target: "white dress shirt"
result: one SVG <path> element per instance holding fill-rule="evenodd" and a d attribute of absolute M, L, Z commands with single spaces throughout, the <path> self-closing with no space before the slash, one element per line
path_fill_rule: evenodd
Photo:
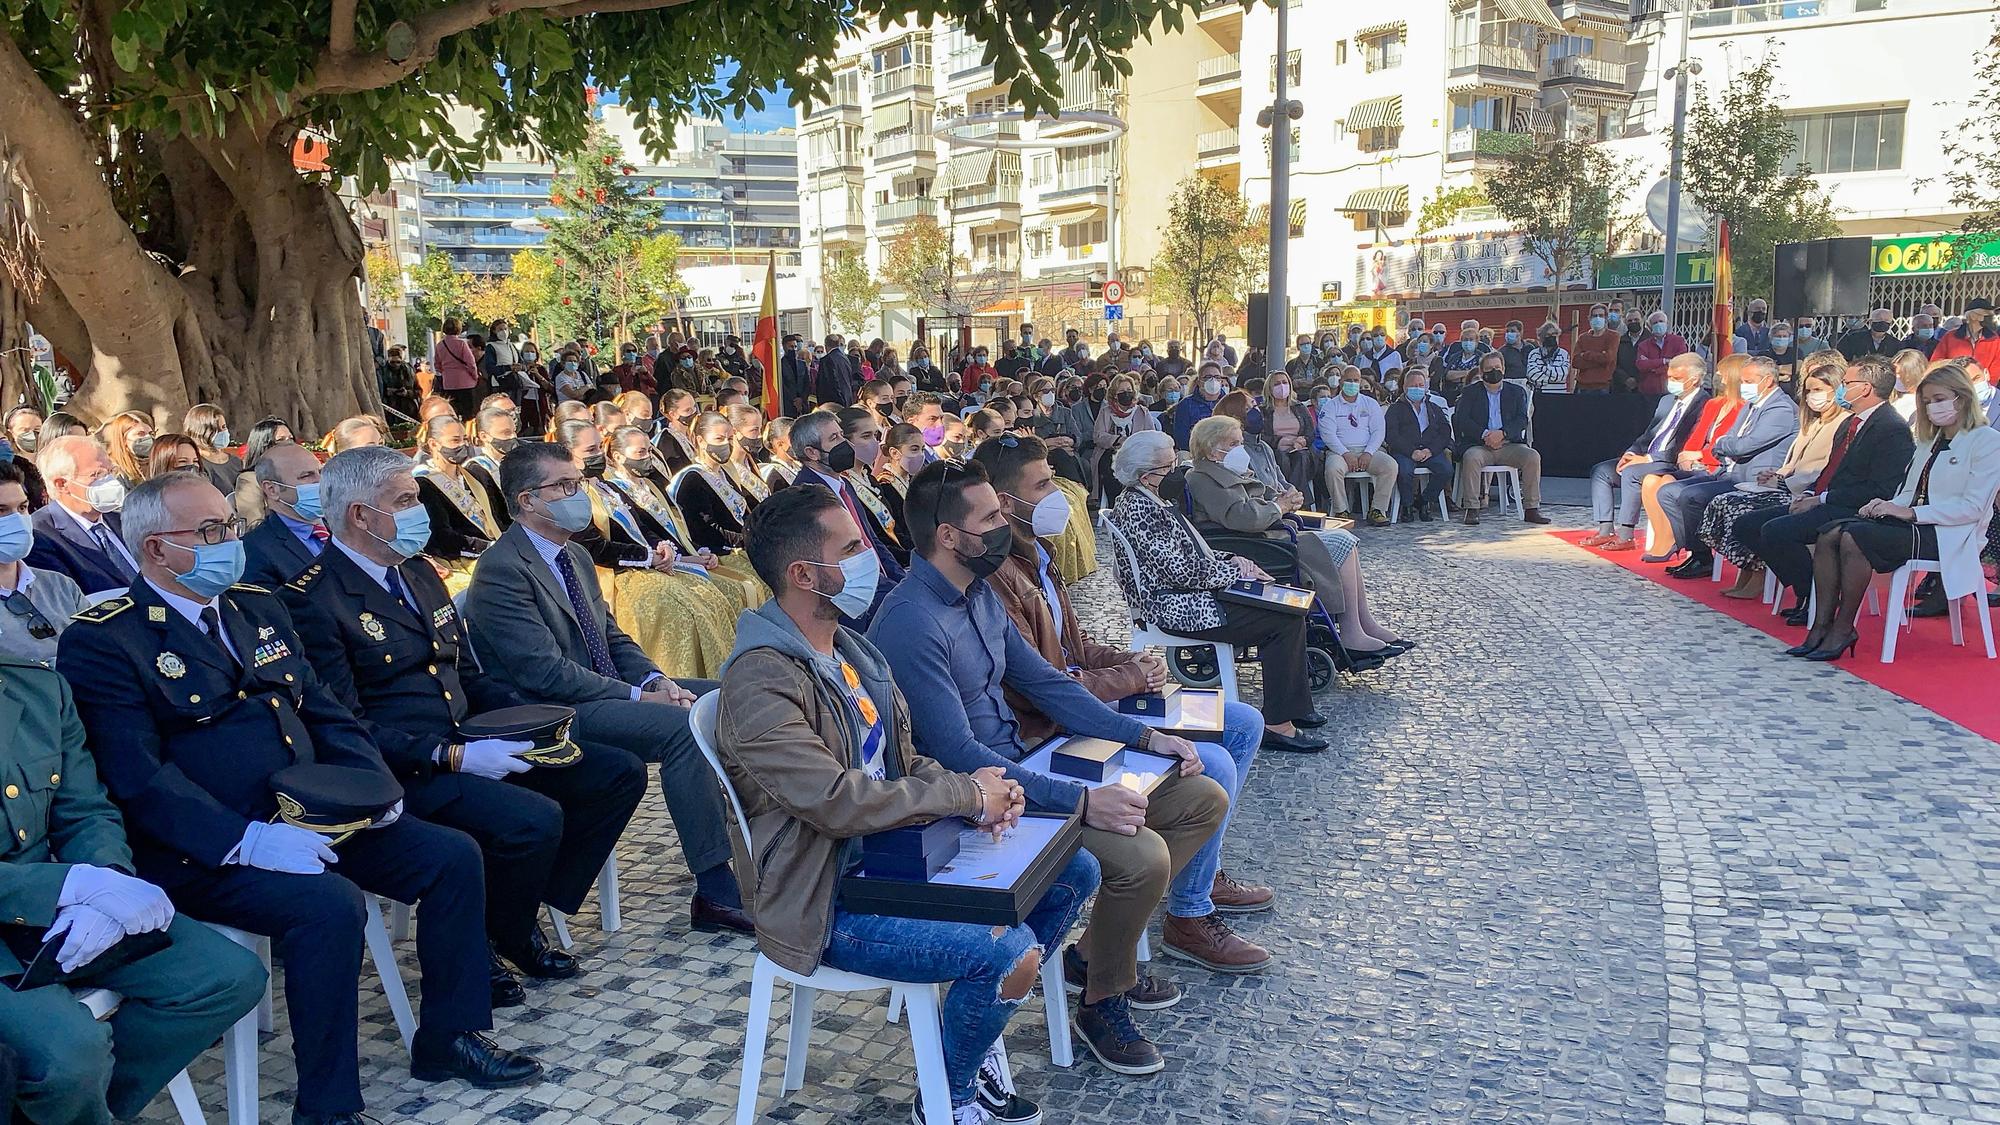
<path fill-rule="evenodd" d="M 71 510 L 58 501 L 53 500 L 49 506 L 56 508 L 65 517 L 76 526 L 86 539 L 93 543 L 98 542 L 97 529 L 101 527 L 112 547 L 136 575 L 140 568 L 118 534 L 101 518 L 92 522 Z"/>
<path fill-rule="evenodd" d="M 555 543 L 536 533 L 523 523 L 522 529 L 541 558 L 548 567 L 559 589 L 569 592 L 569 587 L 557 562 L 558 557 L 564 549 L 565 545 Z M 667 679 L 661 672 L 647 678 L 646 685 L 630 687 L 630 699 L 635 702 L 639 699 L 645 687 Z M 579 595 L 579 600 L 586 600 L 580 591 L 576 591 Z"/>

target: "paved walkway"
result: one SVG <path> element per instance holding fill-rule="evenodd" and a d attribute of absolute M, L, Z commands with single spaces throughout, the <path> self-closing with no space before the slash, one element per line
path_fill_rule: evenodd
<path fill-rule="evenodd" d="M 1038 999 L 1025 1005 L 1008 1037 L 1023 1084 L 1058 1122 L 1597 1122 L 2000 1121 L 2000 952 L 1993 892 L 2000 873 L 2000 754 L 1993 745 L 1834 669 L 1775 659 L 1770 640 L 1508 519 L 1471 529 L 1434 524 L 1365 533 L 1364 564 L 1387 620 L 1424 642 L 1414 653 L 1322 697 L 1338 746 L 1326 755 L 1260 759 L 1226 852 L 1232 873 L 1280 888 L 1280 910 L 1241 927 L 1280 958 L 1270 974 L 1234 979 L 1163 960 L 1187 994 L 1179 1008 L 1138 1017 L 1169 1052 L 1170 1069 L 1151 1080 L 1114 1077 L 1083 1055 L 1071 1070 L 1050 1069 Z M 385 1009 L 364 981 L 366 1096 L 380 1120 L 565 1122 L 730 1121 L 750 959 L 748 941 L 687 935 L 687 881 L 666 815 L 652 798 L 623 845 L 625 927 L 602 935 L 592 905 L 574 926 L 591 972 L 576 983 L 531 989 L 533 1007 L 502 1014 L 500 1037 L 536 1050 L 554 1069 L 549 1084 L 496 1094 L 412 1083 Z M 804 1090 L 781 1099 L 775 1058 L 763 1082 L 765 1113 L 779 1121 L 883 1123 L 906 1120 L 912 1077 L 904 1035 L 871 999 L 822 1004 Z M 281 1030 L 264 1041 L 264 1120 L 286 1120 L 292 1069 Z M 1103 637 L 1122 636 L 1115 590 L 1099 575 L 1078 592 Z M 213 1051 L 194 1070 L 198 1088 L 220 1121 L 220 1066 Z"/>

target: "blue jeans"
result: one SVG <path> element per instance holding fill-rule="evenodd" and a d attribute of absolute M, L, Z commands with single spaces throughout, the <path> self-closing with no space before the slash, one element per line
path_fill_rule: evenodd
<path fill-rule="evenodd" d="M 1399 470 L 1397 484 L 1404 508 L 1412 508 L 1419 503 L 1418 490 L 1422 486 L 1421 503 L 1427 505 L 1434 504 L 1453 474 L 1449 456 L 1434 456 L 1420 464 L 1406 454 L 1394 454 Z M 1420 479 L 1416 473 L 1419 467 L 1427 470 L 1427 475 Z"/>
<path fill-rule="evenodd" d="M 998 994 L 1003 981 L 1033 946 L 1040 946 L 1045 963 L 1058 955 L 1059 947 L 1100 882 L 1098 862 L 1088 851 L 1078 850 L 1022 925 L 1008 928 L 847 912 L 836 906 L 831 937 L 823 958 L 826 964 L 846 971 L 910 983 L 950 983 L 940 1009 L 946 1075 L 954 1108 L 973 1102 L 980 1063 L 1022 1001 L 1004 999 Z"/>
<path fill-rule="evenodd" d="M 1166 912 L 1180 918 L 1201 918 L 1215 911 L 1210 892 L 1220 864 L 1223 838 L 1236 809 L 1238 796 L 1264 734 L 1264 719 L 1256 707 L 1236 702 L 1227 702 L 1224 711 L 1224 729 L 1221 743 L 1195 743 L 1206 775 L 1224 788 L 1229 796 L 1229 809 L 1213 834 L 1169 886 Z"/>

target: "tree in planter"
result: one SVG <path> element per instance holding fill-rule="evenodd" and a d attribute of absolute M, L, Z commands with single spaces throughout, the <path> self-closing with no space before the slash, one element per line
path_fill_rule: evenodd
<path fill-rule="evenodd" d="M 1520 229 L 1525 249 L 1546 267 L 1553 280 L 1550 296 L 1551 319 L 1559 319 L 1564 280 L 1587 268 L 1605 249 L 1617 200 L 1629 193 L 1633 178 L 1629 164 L 1614 160 L 1593 144 L 1561 139 L 1543 146 L 1509 154 L 1485 185 L 1485 195 L 1503 218 Z"/>
<path fill-rule="evenodd" d="M 1780 243 L 1835 236 L 1840 233 L 1830 198 L 1812 181 L 1810 168 L 1802 165 L 1788 175 L 1782 168 L 1797 143 L 1773 92 L 1776 76 L 1776 57 L 1767 54 L 1750 67 L 1735 74 L 1716 101 L 1699 82 L 1689 108 L 1684 161 L 1684 206 L 1691 205 L 1730 224 L 1732 285 L 1739 294 L 1769 297 L 1773 287 L 1775 246 Z"/>
<path fill-rule="evenodd" d="M 211 400 L 242 416 L 280 415 L 313 432 L 377 398 L 358 292 L 362 240 L 333 187 L 350 174 L 363 193 L 385 189 L 393 163 L 423 160 L 433 172 L 464 180 L 501 144 L 564 152 L 583 142 L 590 113 L 584 81 L 604 82 L 630 107 L 650 152 L 663 155 L 682 114 L 719 118 L 764 105 L 759 90 L 787 82 L 797 103 L 824 98 L 837 48 L 854 20 L 958 21 L 986 51 L 1011 103 L 1052 114 L 1060 101 L 1060 70 L 1047 45 L 1107 79 L 1131 70 L 1121 56 L 1157 19 L 1176 29 L 1201 0 L 1093 0 L 1050 8 L 1043 0 L 871 0 L 864 4 L 755 5 L 733 0 L 304 0 L 288 4 L 143 0 L 4 0 L 8 29 L 0 44 L 0 151 L 22 223 L 0 233 L 0 262 L 32 268 L 32 278 L 0 268 L 0 336 L 19 338 L 26 319 L 89 371 L 76 407 L 98 417 L 133 406 L 176 417 L 193 401 Z M 325 171 L 301 175 L 291 159 L 295 141 L 333 137 Z M 447 117 L 450 105 L 467 108 L 482 124 L 461 136 Z"/>
<path fill-rule="evenodd" d="M 1191 173 L 1177 185 L 1170 200 L 1168 220 L 1148 280 L 1148 295 L 1194 321 L 1197 341 L 1206 339 L 1217 315 L 1240 306 L 1268 265 L 1268 246 L 1263 232 L 1250 223 L 1248 203 L 1238 194 L 1197 173 Z"/>
<path fill-rule="evenodd" d="M 861 255 L 849 253 L 829 256 L 822 274 L 823 314 L 826 323 L 834 330 L 857 334 L 867 333 L 869 319 L 879 313 L 883 287 L 871 274 Z"/>

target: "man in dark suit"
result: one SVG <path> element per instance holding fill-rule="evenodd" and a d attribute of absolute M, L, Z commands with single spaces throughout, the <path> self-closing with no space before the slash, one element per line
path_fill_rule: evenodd
<path fill-rule="evenodd" d="M 190 915 L 270 937 L 283 963 L 299 1077 L 294 1122 L 358 1124 L 362 1107 L 355 1040 L 365 891 L 420 905 L 419 955 L 424 971 L 420 1025 L 413 1044 L 412 1075 L 425 1082 L 457 1078 L 486 1089 L 538 1081 L 541 1065 L 480 1034 L 492 1026 L 484 959 L 464 955 L 485 945 L 479 848 L 469 837 L 395 809 L 382 822 L 329 847 L 326 837 L 274 819 L 270 775 L 300 761 L 388 774 L 369 736 L 318 679 L 282 604 L 262 588 L 233 584 L 241 572 L 240 527 L 220 493 L 200 474 L 174 474 L 142 483 L 126 501 L 124 531 L 142 566 L 129 594 L 84 611 L 61 636 L 59 655 L 107 788 L 123 810 L 140 876 L 162 887 Z"/>
<path fill-rule="evenodd" d="M 1619 457 L 1596 464 L 1591 471 L 1592 506 L 1599 532 L 1581 542 L 1584 546 L 1619 552 L 1633 549 L 1634 532 L 1642 504 L 1642 483 L 1648 475 L 1671 472 L 1710 395 L 1703 385 L 1705 362 L 1696 353 L 1688 352 L 1674 357 L 1668 364 L 1667 394 L 1658 401 L 1653 419 Z"/>
<path fill-rule="evenodd" d="M 49 487 L 50 503 L 33 513 L 34 546 L 24 561 L 31 567 L 58 572 L 72 578 L 86 595 L 129 586 L 138 571 L 137 562 L 123 543 L 119 512 L 126 493 L 104 448 L 88 437 L 72 435 L 53 439 L 41 448 L 36 458 Z"/>
<path fill-rule="evenodd" d="M 1852 412 L 1835 434 L 1827 464 L 1807 491 L 1789 504 L 1748 513 L 1736 523 L 1737 535 L 1795 595 L 1795 604 L 1785 612 L 1786 623 L 1799 627 L 1807 623 L 1807 598 L 1812 580 L 1812 557 L 1807 549 L 1826 525 L 1838 519 L 1854 517 L 1867 501 L 1894 496 L 1900 489 L 1916 446 L 1909 426 L 1886 402 L 1898 384 L 1894 367 L 1887 356 L 1866 353 L 1846 366 L 1836 395 Z"/>
<path fill-rule="evenodd" d="M 810 364 L 803 351 L 803 340 L 796 334 L 788 334 L 783 341 L 783 355 L 780 361 L 780 391 L 783 416 L 795 418 L 802 416 L 810 409 L 809 399 L 813 391 L 812 374 Z"/>
<path fill-rule="evenodd" d="M 1384 448 L 1399 466 L 1397 480 L 1404 520 L 1430 521 L 1438 516 L 1438 497 L 1451 478 L 1452 427 L 1440 405 L 1430 397 L 1428 372 L 1418 367 L 1405 371 L 1402 395 L 1386 409 Z M 1417 468 L 1426 469 L 1420 494 Z"/>
<path fill-rule="evenodd" d="M 574 915 L 645 791 L 645 767 L 626 751 L 595 745 L 566 768 L 535 768 L 515 754 L 531 743 L 459 738 L 455 732 L 473 711 L 518 706 L 524 701 L 483 672 L 462 649 L 461 621 L 436 570 L 404 549 L 415 546 L 398 532 L 400 513 L 424 510 L 408 458 L 392 449 L 369 447 L 342 452 L 326 464 L 324 481 L 331 549 L 278 592 L 302 634 L 316 638 L 307 655 L 331 694 L 353 712 L 405 789 L 407 811 L 426 820 L 465 832 L 481 844 L 486 878 L 486 929 L 496 952 L 532 978 L 565 979 L 580 972 L 576 959 L 549 946 L 536 917 L 542 903 Z M 521 984 L 496 960 L 489 973 L 496 1007 L 523 1003 Z"/>
<path fill-rule="evenodd" d="M 516 522 L 483 554 L 466 597 L 465 612 L 474 655 L 494 679 L 527 702 L 561 704 L 578 711 L 571 735 L 580 745 L 622 749 L 647 762 L 660 762 L 662 789 L 696 887 L 690 918 L 695 929 L 752 932 L 730 866 L 730 848 L 719 791 L 691 735 L 688 710 L 697 695 L 716 686 L 703 680 L 681 685 L 664 676 L 607 613 L 590 555 L 570 537 L 590 526 L 591 509 L 582 474 L 562 445 L 533 443 L 518 447 L 501 461 L 501 485 Z"/>
<path fill-rule="evenodd" d="M 1459 394 L 1453 423 L 1459 466 L 1459 480 L 1456 497 L 1462 507 L 1464 524 L 1476 525 L 1487 498 L 1482 472 L 1488 464 L 1514 467 L 1519 473 L 1525 522 L 1536 524 L 1551 522 L 1539 512 L 1541 458 L 1527 442 L 1529 400 L 1527 391 L 1518 385 L 1504 382 L 1504 360 L 1489 349 L 1480 361 L 1480 378 Z"/>
<path fill-rule="evenodd" d="M 843 618 L 843 624 L 858 631 L 866 628 L 886 594 L 904 577 L 905 569 L 897 555 L 897 543 L 867 505 L 856 495 L 846 474 L 859 464 L 853 445 L 844 435 L 839 417 L 828 411 L 814 411 L 796 422 L 790 435 L 792 455 L 802 465 L 793 483 L 819 483 L 835 493 L 875 550 L 882 568 L 874 600 L 867 613 L 858 618 Z"/>
<path fill-rule="evenodd" d="M 322 521 L 320 486 L 321 463 L 316 455 L 295 443 L 272 445 L 257 461 L 254 471 L 267 513 L 266 518 L 246 534 L 243 541 L 246 558 L 245 580 L 273 589 L 291 580 L 315 562 L 323 552 L 329 535 Z"/>
<path fill-rule="evenodd" d="M 819 360 L 815 392 L 820 403 L 836 403 L 843 407 L 853 405 L 855 385 L 858 381 L 859 371 L 852 369 L 840 336 L 834 334 L 826 337 L 826 349 Z"/>

